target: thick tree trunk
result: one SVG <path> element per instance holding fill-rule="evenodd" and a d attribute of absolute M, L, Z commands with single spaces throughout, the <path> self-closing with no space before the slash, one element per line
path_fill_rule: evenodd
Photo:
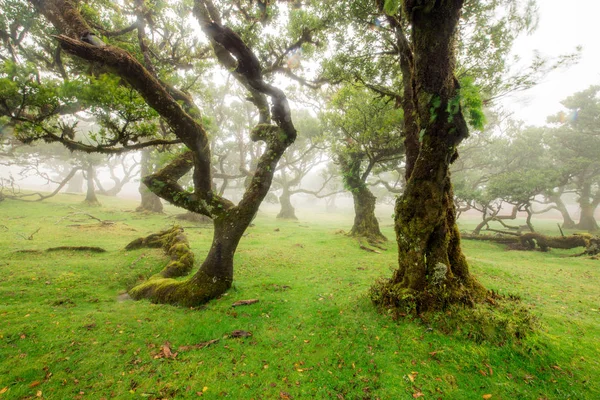
<path fill-rule="evenodd" d="M 362 185 L 352 191 L 354 203 L 355 216 L 353 226 L 350 232 L 351 237 L 352 236 L 364 237 L 371 241 L 378 242 L 387 241 L 387 238 L 381 233 L 378 221 L 375 215 L 376 198 L 366 186 L 367 185 Z"/>
<path fill-rule="evenodd" d="M 351 192 L 353 197 L 355 214 L 354 223 L 350 233 L 351 236 L 359 237 L 363 237 L 372 242 L 382 242 L 388 240 L 381 232 L 375 214 L 376 197 L 371 193 L 366 184 L 368 173 L 361 173 L 361 166 L 363 155 L 360 151 L 351 150 L 344 153 L 339 156 L 339 164 L 343 177 L 345 188 Z"/>
<path fill-rule="evenodd" d="M 87 188 L 86 197 L 84 201 L 86 204 L 94 206 L 100 205 L 100 203 L 96 196 L 94 179 L 95 175 L 95 171 L 94 166 L 90 165 L 87 167 L 86 174 Z"/>
<path fill-rule="evenodd" d="M 596 220 L 594 216 L 595 208 L 593 205 L 588 202 L 580 202 L 581 211 L 579 221 L 575 226 L 576 229 L 591 231 L 595 231 L 598 230 L 598 225 Z"/>
<path fill-rule="evenodd" d="M 288 188 L 284 186 L 282 194 L 279 198 L 281 208 L 279 213 L 276 218 L 297 220 L 298 219 L 295 214 L 295 210 L 291 202 L 291 194 Z"/>
<path fill-rule="evenodd" d="M 566 206 L 562 200 L 560 194 L 558 194 L 549 196 L 549 200 L 555 203 L 557 210 L 561 213 L 563 220 L 562 228 L 571 229 L 575 228 L 575 223 L 571 217 Z"/>
<path fill-rule="evenodd" d="M 595 221 L 594 213 L 597 206 L 597 203 L 590 201 L 591 195 L 591 184 L 586 182 L 583 183 L 579 199 L 580 211 L 580 215 L 579 222 L 575 226 L 576 229 L 591 231 L 598 230 L 598 225 L 596 219 Z"/>
<path fill-rule="evenodd" d="M 139 190 L 141 197 L 141 203 L 136 209 L 136 211 L 141 212 L 145 211 L 148 212 L 163 213 L 163 205 L 159 197 L 151 191 L 148 188 L 141 178 L 138 191 Z M 145 149 L 141 151 L 140 174 L 142 178 L 149 175 L 151 173 L 150 156 L 151 149 Z"/>
<path fill-rule="evenodd" d="M 485 290 L 470 274 L 467 263 L 461 249 L 449 167 L 457 155 L 456 147 L 467 136 L 468 131 L 458 99 L 458 83 L 454 76 L 455 57 L 454 52 L 455 35 L 463 0 L 449 0 L 444 2 L 429 2 L 425 5 L 418 5 L 414 2 L 405 2 L 406 12 L 411 16 L 412 32 L 412 49 L 414 56 L 414 71 L 410 71 L 415 87 L 419 122 L 418 155 L 408 153 L 415 150 L 407 146 L 407 159 L 415 159 L 412 171 L 408 171 L 406 189 L 396 202 L 395 211 L 395 228 L 398 245 L 398 267 L 390 280 L 378 282 L 371 290 L 372 301 L 381 306 L 396 308 L 404 312 L 417 313 L 444 308 L 455 303 L 470 305 L 484 298 Z M 407 129 L 406 134 L 414 134 L 415 129 Z"/>

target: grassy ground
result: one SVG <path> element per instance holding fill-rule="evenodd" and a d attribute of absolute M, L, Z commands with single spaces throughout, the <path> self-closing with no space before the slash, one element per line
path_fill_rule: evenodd
<path fill-rule="evenodd" d="M 160 250 L 123 251 L 128 241 L 173 225 L 175 210 L 169 209 L 167 215 L 146 216 L 131 212 L 137 204 L 102 197 L 102 208 L 85 208 L 79 196 L 63 195 L 42 203 L 1 202 L 0 211 L 0 399 L 44 398 L 51 399 L 227 398 L 236 399 L 468 399 L 600 399 L 600 322 L 599 261 L 566 257 L 570 252 L 512 252 L 494 244 L 465 241 L 464 245 L 472 270 L 489 289 L 519 295 L 541 320 L 542 331 L 524 340 L 497 345 L 473 342 L 460 335 L 445 335 L 407 318 L 395 321 L 389 316 L 376 313 L 367 298 L 368 288 L 376 278 L 389 275 L 396 262 L 394 244 L 383 254 L 366 253 L 338 230 L 350 228 L 352 215 L 300 214 L 301 222 L 277 221 L 271 213 L 261 213 L 240 245 L 236 258 L 236 282 L 227 295 L 199 309 L 185 309 L 128 300 L 118 296 L 138 281 L 162 269 L 166 259 Z M 199 260 L 211 241 L 211 227 L 183 223 Z M 43 250 L 52 246 L 103 246 L 107 253 L 64 251 L 23 253 L 16 250 Z M 258 298 L 257 304 L 232 308 L 233 301 Z M 236 338 L 227 336 L 234 330 L 251 331 L 252 337 Z M 181 348 L 215 339 L 220 341 L 201 349 Z M 116 223 L 109 225 L 99 223 L 81 212 Z M 392 228 L 384 222 L 384 233 L 393 240 Z"/>

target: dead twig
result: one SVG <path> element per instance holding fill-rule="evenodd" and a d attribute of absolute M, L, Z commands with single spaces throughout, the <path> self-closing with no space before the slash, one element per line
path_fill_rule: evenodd
<path fill-rule="evenodd" d="M 381 252 L 367 247 L 361 244 L 359 247 L 361 249 L 369 252 L 378 253 L 376 254 L 381 254 Z"/>
<path fill-rule="evenodd" d="M 32 240 L 34 239 L 34 235 L 40 231 L 41 229 L 41 227 L 39 228 L 28 236 L 22 235 L 24 234 L 17 233 L 19 236 L 26 240 Z"/>
<path fill-rule="evenodd" d="M 253 304 L 259 302 L 259 299 L 250 299 L 248 300 L 241 300 L 236 302 L 232 304 L 232 307 L 235 307 L 243 305 L 248 305 Z"/>
<path fill-rule="evenodd" d="M 77 215 L 84 215 L 92 219 L 97 221 L 103 225 L 112 225 L 116 222 L 107 220 L 103 220 L 93 215 L 83 211 L 81 211 L 73 207 L 69 207 L 76 210 L 77 210 L 77 212 L 73 212 L 59 219 L 56 223 L 57 224 L 66 219 L 69 219 Z"/>

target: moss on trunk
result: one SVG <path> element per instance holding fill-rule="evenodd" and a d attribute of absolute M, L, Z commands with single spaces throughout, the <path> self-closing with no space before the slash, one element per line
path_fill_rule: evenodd
<path fill-rule="evenodd" d="M 155 303 L 178 305 L 190 307 L 198 306 L 221 295 L 230 288 L 233 280 L 233 258 L 238 244 L 253 215 L 236 210 L 223 218 L 213 220 L 214 226 L 214 233 L 212 245 L 201 267 L 191 278 L 184 280 L 176 280 L 171 278 L 186 275 L 193 266 L 194 256 L 185 237 L 181 228 L 176 227 L 168 231 L 135 240 L 128 245 L 128 249 L 143 247 L 163 247 L 171 257 L 171 261 L 163 270 L 146 281 L 136 286 L 129 291 L 130 296 L 135 299 L 141 299 L 145 298 Z"/>
<path fill-rule="evenodd" d="M 355 216 L 353 226 L 349 234 L 350 236 L 363 237 L 367 239 L 371 242 L 383 242 L 388 240 L 381 232 L 378 221 L 375 215 L 376 198 L 364 184 L 357 188 L 353 188 L 352 192 L 354 203 Z"/>
<path fill-rule="evenodd" d="M 412 170 L 407 171 L 407 183 L 405 191 L 397 200 L 395 208 L 395 228 L 398 246 L 398 268 L 391 278 L 377 282 L 371 289 L 371 299 L 380 306 L 397 308 L 403 312 L 420 314 L 427 311 L 443 309 L 452 304 L 472 305 L 485 298 L 486 290 L 470 275 L 467 262 L 461 249 L 449 169 L 449 165 L 457 156 L 457 146 L 469 134 L 460 103 L 459 84 L 454 75 L 455 61 L 455 37 L 463 0 L 449 0 L 444 2 L 427 2 L 426 6 L 411 1 L 404 4 L 412 26 L 410 49 L 414 57 L 414 69 L 406 72 L 411 75 L 415 93 L 414 97 L 418 118 L 418 130 L 413 127 L 405 130 L 405 134 L 414 135 L 418 132 L 418 148 L 407 147 L 407 159 L 415 160 Z"/>

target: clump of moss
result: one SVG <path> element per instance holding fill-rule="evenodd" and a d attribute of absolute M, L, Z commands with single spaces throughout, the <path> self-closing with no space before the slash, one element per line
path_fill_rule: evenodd
<path fill-rule="evenodd" d="M 126 247 L 127 250 L 137 249 L 145 247 L 155 248 L 162 247 L 170 258 L 170 262 L 156 276 L 164 278 L 171 278 L 185 276 L 190 272 L 194 264 L 194 255 L 189 245 L 188 241 L 181 226 L 175 226 L 171 229 L 150 235 L 144 238 L 139 238 L 129 243 Z"/>
<path fill-rule="evenodd" d="M 522 303 L 520 299 L 514 296 L 502 296 L 490 290 L 485 302 L 476 304 L 472 307 L 453 305 L 442 311 L 426 313 L 420 316 L 423 323 L 429 327 L 449 335 L 455 335 L 475 342 L 479 344 L 485 342 L 500 346 L 511 343 L 519 343 L 525 338 L 540 328 L 539 319 L 534 315 L 529 307 Z"/>

